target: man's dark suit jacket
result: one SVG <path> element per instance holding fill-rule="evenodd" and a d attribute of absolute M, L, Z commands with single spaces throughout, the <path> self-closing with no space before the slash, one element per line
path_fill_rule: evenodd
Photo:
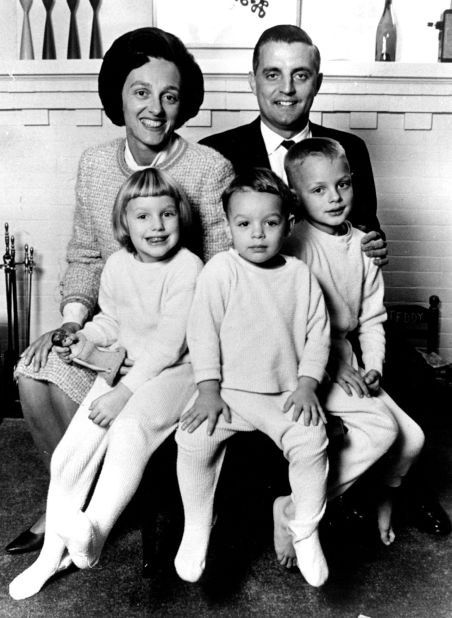
<path fill-rule="evenodd" d="M 354 226 L 364 226 L 366 231 L 376 230 L 382 232 L 376 215 L 377 205 L 375 186 L 368 150 L 363 140 L 353 134 L 321 126 L 310 122 L 312 137 L 327 137 L 337 140 L 344 148 L 353 174 L 354 204 L 350 219 Z M 200 143 L 213 148 L 219 152 L 233 164 L 236 173 L 240 173 L 252 167 L 260 167 L 271 168 L 260 128 L 260 116 L 253 121 L 253 122 L 203 139 Z"/>

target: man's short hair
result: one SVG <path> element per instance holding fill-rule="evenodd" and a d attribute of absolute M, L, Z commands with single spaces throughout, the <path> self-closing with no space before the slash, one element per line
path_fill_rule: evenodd
<path fill-rule="evenodd" d="M 311 47 L 312 49 L 317 72 L 320 72 L 320 63 L 321 59 L 319 50 L 310 37 L 304 30 L 294 25 L 276 25 L 264 31 L 257 42 L 253 54 L 252 64 L 254 75 L 257 72 L 260 58 L 260 50 L 265 44 L 271 42 L 297 43 L 302 43 Z"/>

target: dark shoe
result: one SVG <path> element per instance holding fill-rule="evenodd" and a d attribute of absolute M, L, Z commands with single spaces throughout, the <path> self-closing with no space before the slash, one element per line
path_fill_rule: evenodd
<path fill-rule="evenodd" d="M 19 554 L 36 551 L 42 548 L 44 539 L 44 533 L 34 533 L 29 529 L 27 529 L 5 547 L 5 551 L 10 554 Z"/>
<path fill-rule="evenodd" d="M 451 522 L 448 515 L 437 500 L 429 500 L 412 506 L 411 517 L 413 524 L 421 531 L 436 535 L 449 535 L 452 529 Z"/>
<path fill-rule="evenodd" d="M 359 528 L 363 530 L 370 526 L 371 517 L 364 505 L 361 505 L 356 501 L 342 495 L 328 503 L 323 524 L 331 528 L 354 529 L 355 531 Z"/>

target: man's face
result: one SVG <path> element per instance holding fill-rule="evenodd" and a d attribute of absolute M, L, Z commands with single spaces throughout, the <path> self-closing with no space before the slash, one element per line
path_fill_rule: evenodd
<path fill-rule="evenodd" d="M 300 132 L 307 124 L 311 106 L 322 82 L 322 74 L 317 72 L 313 49 L 308 45 L 300 42 L 290 43 L 270 41 L 260 48 L 259 61 L 256 74 L 250 73 L 250 86 L 257 98 L 262 120 L 266 125 L 284 138 L 288 139 Z"/>

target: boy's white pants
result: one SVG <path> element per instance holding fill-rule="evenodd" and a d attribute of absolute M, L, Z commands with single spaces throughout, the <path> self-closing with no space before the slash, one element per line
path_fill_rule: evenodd
<path fill-rule="evenodd" d="M 421 451 L 424 441 L 424 435 L 421 429 L 392 399 L 382 388 L 376 397 L 358 397 L 355 392 L 351 397 L 335 382 L 329 388 L 326 398 L 323 404 L 328 413 L 340 417 L 348 429 L 343 444 L 329 452 L 330 464 L 330 475 L 328 481 L 328 498 L 331 499 L 345 492 L 364 472 L 381 458 L 379 465 L 381 469 L 380 479 L 383 484 L 392 487 L 398 487 L 411 466 Z"/>
<path fill-rule="evenodd" d="M 226 440 L 237 432 L 259 430 L 269 436 L 283 452 L 289 463 L 289 477 L 295 509 L 294 530 L 298 538 L 306 538 L 316 529 L 325 509 L 328 468 L 326 449 L 328 441 L 324 424 L 304 426 L 302 422 L 292 422 L 291 413 L 283 414 L 282 409 L 290 393 L 270 394 L 259 394 L 221 388 L 221 397 L 230 408 L 232 420 L 229 424 L 220 416 L 213 435 L 207 436 L 205 423 L 192 433 L 178 429 L 175 436 L 178 446 L 177 470 L 185 516 L 185 525 L 209 529 L 212 523 L 214 495 L 225 452 Z"/>
<path fill-rule="evenodd" d="M 326 496 L 330 499 L 342 494 L 369 468 L 387 452 L 395 442 L 398 432 L 398 424 L 385 405 L 376 403 L 376 398 L 360 398 L 356 395 L 348 396 L 339 385 L 333 384 L 324 407 L 330 414 L 341 417 L 348 429 L 342 445 L 329 454 L 331 462 L 327 488 L 328 463 L 326 456 L 327 439 L 324 424 L 305 427 L 302 415 L 297 423 L 292 421 L 292 410 L 284 415 L 282 408 L 290 393 L 270 395 L 225 389 L 221 389 L 221 396 L 231 409 L 232 422 L 227 424 L 222 415 L 212 436 L 207 436 L 205 423 L 191 434 L 178 428 L 176 435 L 178 446 L 178 476 L 185 514 L 185 526 L 212 526 L 214 496 L 224 456 L 226 440 L 236 432 L 259 430 L 269 436 L 283 452 L 289 463 L 289 478 L 295 509 L 295 520 L 291 526 L 299 539 L 310 535 L 317 526 L 324 512 Z M 187 409 L 195 402 L 193 397 Z M 411 420 L 401 411 L 404 419 Z"/>
<path fill-rule="evenodd" d="M 86 509 L 87 514 L 105 540 L 113 525 L 136 491 L 149 458 L 162 443 L 175 429 L 181 414 L 195 389 L 191 364 L 182 364 L 166 369 L 156 377 L 144 383 L 132 396 L 109 428 L 102 428 L 89 419 L 89 407 L 94 400 L 111 389 L 102 378 L 98 377 L 74 417 L 53 455 L 51 462 L 51 477 L 48 496 L 45 540 L 42 555 L 48 554 L 48 559 L 53 561 L 64 552 L 64 546 L 55 533 L 64 516 L 83 507 L 102 463 L 102 468 L 92 496 Z"/>

